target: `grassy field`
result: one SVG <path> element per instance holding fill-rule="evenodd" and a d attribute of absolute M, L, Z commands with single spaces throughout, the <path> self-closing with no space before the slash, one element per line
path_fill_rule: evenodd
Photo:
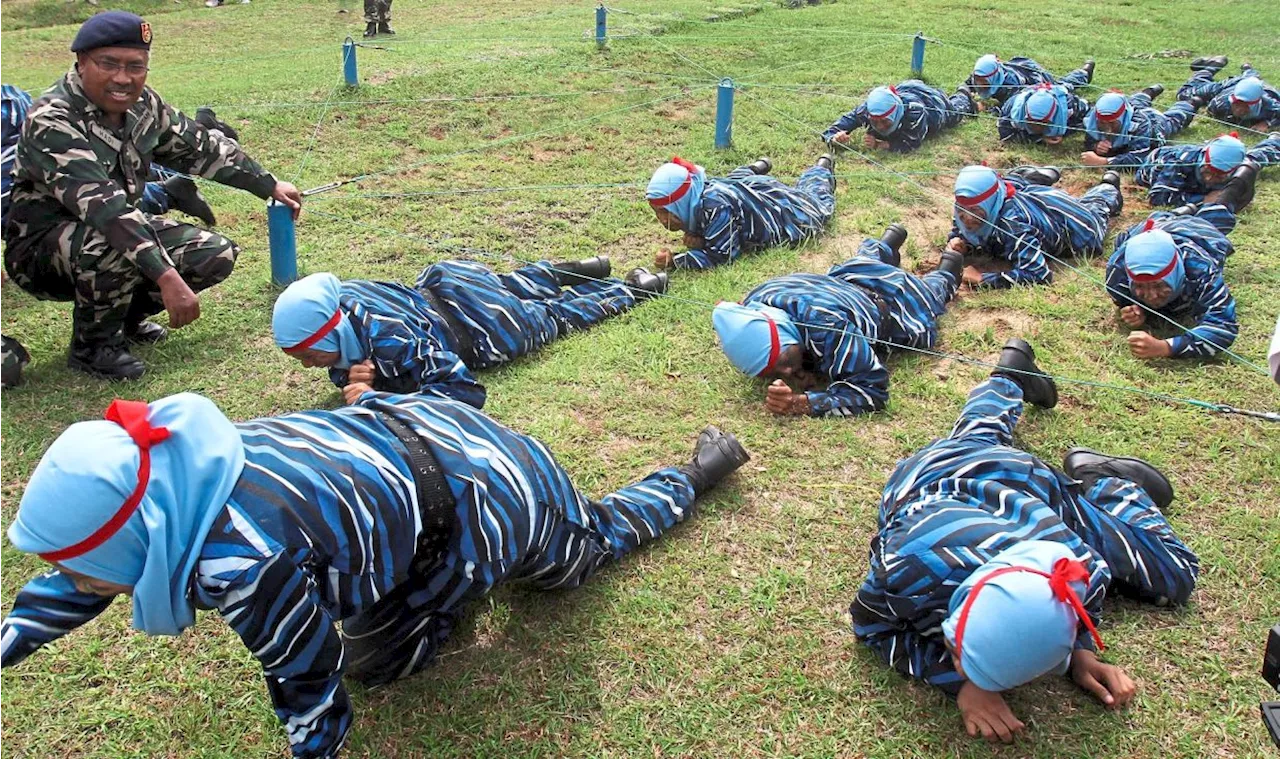
<path fill-rule="evenodd" d="M 1266 629 L 1280 617 L 1280 437 L 1276 425 L 1217 415 L 1124 392 L 1065 385 L 1056 411 L 1028 413 L 1019 430 L 1021 445 L 1053 462 L 1072 444 L 1147 457 L 1170 473 L 1180 496 L 1170 518 L 1204 563 L 1200 586 L 1188 608 L 1165 611 L 1109 600 L 1102 628 L 1110 656 L 1140 681 L 1140 698 L 1125 714 L 1108 714 L 1065 679 L 1020 688 L 1010 701 L 1030 730 L 1018 746 L 991 748 L 964 735 L 956 709 L 939 693 L 891 674 L 851 636 L 847 609 L 864 575 L 879 491 L 895 462 L 948 430 L 981 368 L 919 355 L 895 356 L 888 410 L 856 420 L 775 420 L 763 409 L 763 387 L 735 372 L 717 349 L 706 306 L 780 273 L 825 270 L 895 220 L 909 226 L 908 264 L 930 269 L 946 235 L 951 174 L 967 162 L 1077 164 L 1079 136 L 1059 150 L 1000 147 L 991 118 L 980 118 L 909 156 L 882 159 L 920 186 L 849 155 L 839 164 L 838 216 L 822 242 L 752 256 L 729 268 L 674 279 L 673 295 L 485 376 L 493 416 L 546 440 L 586 491 L 600 494 L 685 457 L 694 433 L 711 421 L 739 434 L 755 458 L 691 523 L 570 595 L 503 589 L 486 601 L 429 673 L 376 691 L 355 689 L 356 720 L 347 754 L 354 757 L 481 756 L 1258 757 L 1270 751 L 1256 708 L 1267 688 L 1258 675 Z M 592 6 L 538 0 L 396 3 L 396 39 L 358 53 L 363 87 L 339 89 L 340 40 L 363 24 L 321 0 L 260 0 L 210 11 L 187 1 L 154 16 L 153 86 L 183 110 L 210 103 L 238 128 L 251 155 L 302 187 L 398 168 L 310 200 L 298 229 L 300 268 L 352 277 L 408 280 L 455 244 L 495 251 L 490 263 L 609 254 L 620 272 L 679 242 L 656 225 L 640 194 L 652 168 L 675 152 L 720 173 L 766 153 L 782 178 L 793 178 L 822 151 L 818 132 L 873 85 L 907 78 L 911 33 L 930 34 L 925 78 L 947 87 L 961 81 L 979 53 L 1029 54 L 1060 74 L 1096 56 L 1096 84 L 1131 91 L 1156 81 L 1176 90 L 1190 54 L 1224 53 L 1280 77 L 1280 38 L 1265 0 L 1083 3 L 917 0 L 888 5 L 849 1 L 706 23 L 717 11 L 705 0 L 636 0 L 609 18 L 614 41 L 602 52 L 590 40 Z M 128 629 L 128 604 L 119 603 L 105 616 L 4 674 L 0 700 L 6 757 L 279 757 L 287 751 L 254 659 L 219 619 L 209 615 L 179 639 L 149 639 Z M 27 385 L 2 395 L 3 524 L 12 520 L 23 485 L 43 450 L 69 422 L 97 416 L 115 394 L 152 399 L 188 389 L 212 396 L 235 420 L 340 403 L 337 390 L 272 347 L 265 209 L 255 198 L 216 186 L 207 190 L 225 232 L 245 247 L 235 276 L 203 296 L 203 318 L 144 356 L 150 374 L 125 388 L 88 380 L 64 368 L 70 306 L 37 302 L 10 284 L 3 289 L 3 328 L 33 352 Z M 1280 395 L 1264 376 L 1228 361 L 1144 364 L 1130 357 L 1101 285 L 1102 261 L 1087 261 L 1046 288 L 963 295 L 942 322 L 942 350 L 988 360 L 1009 335 L 1026 335 L 1053 373 L 1252 408 L 1276 408 Z M 1243 324 L 1236 351 L 1261 364 L 1280 301 L 1280 184 L 1270 177 L 1241 221 L 1227 272 Z M 64 0 L 4 3 L 4 80 L 39 91 L 66 70 L 74 26 L 40 26 L 62 16 Z M 713 152 L 714 82 L 723 75 L 740 81 L 732 150 Z M 3 606 L 41 564 L 4 544 Z M 1139 191 L 1126 184 L 1125 227 L 1147 213 Z M 1097 172 L 1069 171 L 1064 184 L 1077 191 L 1096 181 Z M 1188 139 L 1210 138 L 1224 129 L 1201 120 Z"/>

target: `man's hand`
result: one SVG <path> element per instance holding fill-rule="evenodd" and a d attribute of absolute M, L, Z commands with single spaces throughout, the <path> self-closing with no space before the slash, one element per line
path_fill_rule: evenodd
<path fill-rule="evenodd" d="M 1083 164 L 1088 166 L 1099 167 L 1108 165 L 1109 161 L 1097 153 L 1092 151 L 1082 152 L 1080 157 Z"/>
<path fill-rule="evenodd" d="M 1064 138 L 1060 136 L 1047 136 L 1043 138 L 1044 143 L 1048 145 L 1057 145 L 1062 143 Z"/>
<path fill-rule="evenodd" d="M 845 131 L 839 131 L 831 139 L 832 142 L 844 145 L 848 143 L 850 139 L 850 134 Z"/>
<path fill-rule="evenodd" d="M 781 380 L 774 380 L 768 388 L 765 405 L 769 411 L 777 415 L 808 415 L 810 407 L 806 393 L 795 393 Z"/>
<path fill-rule="evenodd" d="M 177 270 L 171 268 L 155 281 L 159 287 L 163 304 L 169 315 L 170 328 L 178 329 L 198 319 L 200 315 L 200 303 L 198 297 L 181 277 Z"/>
<path fill-rule="evenodd" d="M 372 391 L 372 387 L 365 383 L 348 383 L 343 389 L 344 402 L 348 405 L 354 405 L 363 393 Z"/>
<path fill-rule="evenodd" d="M 1131 701 L 1136 692 L 1136 685 L 1120 667 L 1100 662 L 1094 652 L 1084 649 L 1074 651 L 1071 664 L 1071 676 L 1075 683 L 1093 695 L 1109 709 L 1116 710 L 1123 708 Z"/>
<path fill-rule="evenodd" d="M 700 250 L 705 243 L 704 238 L 687 232 L 685 232 L 683 236 L 683 243 L 686 248 L 690 250 Z"/>
<path fill-rule="evenodd" d="M 1110 140 L 1105 139 L 1100 141 L 1095 145 L 1094 152 L 1100 156 L 1109 156 L 1113 146 Z"/>
<path fill-rule="evenodd" d="M 293 212 L 293 217 L 295 220 L 299 217 L 303 198 L 300 191 L 291 183 L 278 180 L 272 192 L 271 198 L 289 207 Z"/>
<path fill-rule="evenodd" d="M 376 376 L 376 372 L 372 360 L 366 360 L 352 366 L 348 372 L 348 384 L 359 384 L 372 385 Z"/>
<path fill-rule="evenodd" d="M 1145 311 L 1138 306 L 1134 305 L 1129 305 L 1120 309 L 1120 316 L 1123 322 L 1127 325 L 1134 328 L 1144 326 L 1146 319 Z"/>
<path fill-rule="evenodd" d="M 1137 358 L 1146 359 L 1169 358 L 1172 354 L 1172 348 L 1168 342 L 1154 337 L 1144 331 L 1133 331 L 1127 339 L 1132 354 Z"/>
<path fill-rule="evenodd" d="M 976 737 L 980 734 L 988 741 L 1009 743 L 1025 729 L 1025 725 L 1015 717 L 1000 693 L 982 690 L 967 680 L 958 693 L 957 700 L 968 735 Z"/>
<path fill-rule="evenodd" d="M 674 266 L 674 259 L 673 255 L 670 251 L 662 250 L 657 253 L 655 257 L 655 266 L 659 269 L 665 270 L 670 269 Z"/>
<path fill-rule="evenodd" d="M 962 274 L 962 283 L 975 288 L 981 286 L 983 282 L 982 272 L 973 266 L 969 265 L 964 267 Z"/>
<path fill-rule="evenodd" d="M 880 141 L 872 134 L 869 132 L 864 135 L 864 145 L 869 148 L 877 148 Z"/>
<path fill-rule="evenodd" d="M 961 237 L 953 237 L 948 242 L 945 249 L 963 254 L 967 254 L 970 248 L 969 244 Z"/>

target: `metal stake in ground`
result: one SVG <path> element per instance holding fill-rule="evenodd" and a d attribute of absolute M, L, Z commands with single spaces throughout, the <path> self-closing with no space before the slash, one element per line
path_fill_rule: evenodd
<path fill-rule="evenodd" d="M 911 61 L 911 66 L 912 76 L 917 79 L 922 79 L 923 75 L 923 71 L 926 39 L 921 31 L 915 35 L 913 42 Z"/>
<path fill-rule="evenodd" d="M 718 85 L 717 105 L 715 129 L 715 148 L 720 149 L 730 148 L 732 141 L 732 128 L 735 87 L 732 78 L 723 78 Z"/>
<path fill-rule="evenodd" d="M 356 53 L 356 44 L 352 37 L 348 36 L 344 41 L 342 50 L 343 60 L 343 74 L 346 85 L 350 87 L 357 87 L 359 84 Z"/>
<path fill-rule="evenodd" d="M 607 42 L 607 9 L 604 5 L 600 5 L 596 10 L 596 18 L 595 37 L 598 48 L 604 48 Z"/>
<path fill-rule="evenodd" d="M 272 284 L 279 287 L 286 286 L 297 279 L 296 245 L 295 224 L 292 209 L 273 200 L 268 203 L 267 212 Z"/>

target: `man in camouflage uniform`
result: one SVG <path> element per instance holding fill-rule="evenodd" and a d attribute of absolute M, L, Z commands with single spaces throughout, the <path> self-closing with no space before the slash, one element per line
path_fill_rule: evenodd
<path fill-rule="evenodd" d="M 294 185 L 279 181 L 241 151 L 237 145 L 176 111 L 146 86 L 151 27 L 135 14 L 115 11 L 95 15 L 81 27 L 71 48 L 78 55 L 74 68 L 35 102 L 23 127 L 16 158 L 9 223 L 5 231 L 5 269 L 16 284 L 41 299 L 74 300 L 72 341 L 68 363 L 73 368 L 115 380 L 141 377 L 146 367 L 126 349 L 126 342 L 157 342 L 167 330 L 145 318 L 167 309 L 171 327 L 178 328 L 200 317 L 200 302 L 195 293 L 229 276 L 240 249 L 230 240 L 194 226 L 143 213 L 137 207 L 153 160 L 171 169 L 211 179 L 286 204 L 298 213 L 302 197 Z"/>
<path fill-rule="evenodd" d="M 367 38 L 373 37 L 379 34 L 388 35 L 396 34 L 389 24 L 390 20 L 392 0 L 364 0 L 364 6 L 365 20 L 367 25 L 363 36 Z"/>

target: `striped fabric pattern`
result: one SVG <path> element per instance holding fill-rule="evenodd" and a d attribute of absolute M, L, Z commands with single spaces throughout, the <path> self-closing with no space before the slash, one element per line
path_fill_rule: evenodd
<path fill-rule="evenodd" d="M 1004 75 L 1001 85 L 996 88 L 990 99 L 994 99 L 1002 106 L 1012 97 L 1023 90 L 1043 83 L 1054 84 L 1061 84 L 1077 87 L 1088 84 L 1088 76 L 1084 69 L 1077 69 L 1059 79 L 1031 58 L 1016 56 L 1009 60 L 1000 62 Z M 966 85 L 975 86 L 975 80 L 972 75 L 966 81 Z"/>
<path fill-rule="evenodd" d="M 1239 74 L 1220 81 L 1213 81 L 1217 72 L 1203 70 L 1194 72 L 1186 84 L 1179 89 L 1177 94 L 1178 100 L 1184 100 L 1194 96 L 1200 96 L 1208 101 L 1206 108 L 1208 114 L 1213 118 L 1251 128 L 1261 123 L 1270 125 L 1274 130 L 1280 122 L 1280 91 L 1264 81 L 1263 95 L 1258 115 L 1240 119 L 1232 113 L 1230 96 L 1236 85 L 1242 80 L 1251 76 L 1261 79 L 1261 75 L 1252 67 Z"/>
<path fill-rule="evenodd" d="M 1004 202 L 998 218 L 989 221 L 992 227 L 979 253 L 1010 261 L 1014 266 L 1009 272 L 988 272 L 983 274 L 983 286 L 995 287 L 1050 283 L 1053 276 L 1046 253 L 1059 258 L 1100 255 L 1107 229 L 1110 205 L 1118 199 L 1119 191 L 1110 184 L 1101 184 L 1091 189 L 1078 199 L 1057 188 L 1031 185 L 1017 177 L 1005 176 L 1002 180 L 1014 186 L 1016 192 Z M 953 222 L 951 237 L 961 236 Z"/>
<path fill-rule="evenodd" d="M 1221 188 L 1206 185 L 1201 178 L 1200 171 L 1204 155 L 1204 146 L 1180 145 L 1161 148 L 1151 152 L 1135 173 L 1135 183 L 1148 188 L 1148 200 L 1152 205 L 1176 207 L 1189 203 L 1201 202 L 1210 191 Z M 1249 149 L 1245 157 L 1264 167 L 1280 163 L 1280 132 L 1276 132 Z"/>
<path fill-rule="evenodd" d="M 1235 302 L 1224 281 L 1225 260 L 1235 250 L 1226 236 L 1234 227 L 1236 218 L 1225 205 L 1211 204 L 1202 207 L 1195 216 L 1180 216 L 1162 211 L 1153 212 L 1149 218 L 1155 222 L 1155 228 L 1168 232 L 1176 242 L 1185 272 L 1185 283 L 1180 293 L 1156 311 L 1178 322 L 1190 320 L 1196 323 L 1193 329 L 1170 338 L 1174 358 L 1209 358 L 1233 344 L 1239 333 Z M 1109 295 L 1118 307 L 1132 305 L 1134 301 L 1125 264 L 1125 245 L 1130 238 L 1144 230 L 1145 220 L 1117 236 L 1114 252 L 1107 264 L 1106 277 Z"/>
<path fill-rule="evenodd" d="M 697 215 L 699 228 L 685 231 L 704 240 L 702 248 L 685 251 L 674 256 L 676 268 L 702 270 L 733 262 L 743 253 L 783 245 L 794 245 L 822 234 L 835 209 L 834 177 L 830 170 L 814 166 L 805 170 L 793 188 L 772 177 L 755 175 L 748 167 L 740 167 L 724 178 L 708 180 Z"/>
<path fill-rule="evenodd" d="M 693 486 L 679 470 L 663 469 L 596 502 L 581 495 L 542 443 L 502 426 L 466 403 L 429 397 L 366 393 L 357 405 L 333 411 L 303 412 L 238 424 L 246 452 L 245 471 L 203 545 L 191 589 L 198 607 L 218 610 L 263 665 L 267 687 L 296 757 L 330 757 L 338 753 L 351 722 L 351 706 L 342 682 L 344 672 L 376 684 L 411 674 L 428 665 L 467 604 L 505 580 L 524 579 L 541 588 L 575 588 L 603 565 L 656 538 L 692 512 Z M 99 614 L 110 601 L 78 593 L 67 578 L 55 572 L 32 581 L 20 592 L 0 634 L 6 667 Z M 420 555 L 422 539 L 432 534 L 422 521 L 406 451 L 380 420 L 379 412 L 393 415 L 425 439 L 444 471 L 456 504 L 454 529 L 442 554 Z"/>
<path fill-rule="evenodd" d="M 1001 141 L 1039 144 L 1044 142 L 1044 137 L 1033 133 L 1026 128 L 1026 101 L 1036 90 L 1025 88 L 1004 102 L 1001 107 L 997 123 L 997 131 Z M 1067 137 L 1073 134 L 1084 126 L 1084 118 L 1089 109 L 1089 103 L 1064 87 L 1053 89 L 1057 107 L 1066 110 Z"/>
<path fill-rule="evenodd" d="M 17 145 L 23 123 L 32 103 L 32 98 L 23 90 L 7 83 L 0 86 L 0 145 L 3 151 L 0 157 L 0 229 L 7 224 L 12 182 L 11 172 L 16 158 Z"/>
<path fill-rule="evenodd" d="M 892 152 L 908 152 L 918 149 L 929 135 L 936 135 L 961 123 L 965 116 L 975 114 L 971 101 L 962 94 L 947 95 L 940 89 L 925 84 L 918 80 L 908 80 L 896 85 L 897 96 L 903 101 L 904 113 L 896 129 L 891 134 L 882 134 L 871 127 L 867 106 L 864 102 L 839 118 L 822 135 L 824 141 L 830 141 L 838 132 L 850 132 L 864 127 L 878 139 L 889 142 Z"/>
<path fill-rule="evenodd" d="M 871 542 L 869 573 L 850 609 L 856 636 L 899 673 L 930 683 L 954 695 L 963 683 L 946 648 L 941 625 L 948 614 L 951 594 L 971 573 L 1000 552 L 1025 540 L 1047 540 L 1062 543 L 1085 565 L 1090 575 L 1083 605 L 1096 623 L 1108 586 L 1155 604 L 1185 603 L 1200 571 L 1197 557 L 1180 541 L 1145 492 L 1131 481 L 1101 477 L 1086 494 L 1073 481 L 1029 453 L 1013 447 L 1012 434 L 1023 408 L 1021 388 L 1007 378 L 995 377 L 974 388 L 950 436 L 936 441 L 898 464 L 883 492 L 879 513 L 879 531 Z M 1081 626 L 1076 648 L 1094 648 L 1089 633 Z"/>
<path fill-rule="evenodd" d="M 1126 130 L 1122 135 L 1111 135 L 1095 129 L 1087 129 L 1085 136 L 1086 151 L 1094 151 L 1099 142 L 1105 138 L 1113 146 L 1107 161 L 1110 167 L 1121 169 L 1134 169 L 1141 165 L 1152 151 L 1165 145 L 1168 139 L 1191 124 L 1195 116 L 1195 109 L 1185 101 L 1176 102 L 1163 112 L 1154 108 L 1149 94 L 1141 92 L 1128 96 L 1128 106 L 1132 115 Z"/>

